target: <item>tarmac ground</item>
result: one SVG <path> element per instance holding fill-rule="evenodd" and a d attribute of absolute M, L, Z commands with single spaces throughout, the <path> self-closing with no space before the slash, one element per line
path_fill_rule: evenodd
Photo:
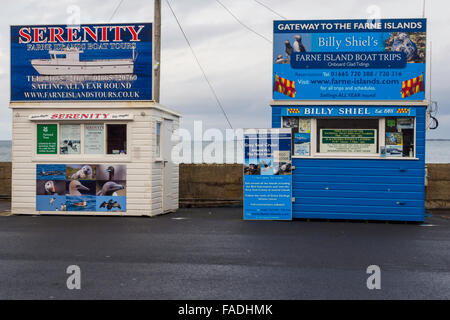
<path fill-rule="evenodd" d="M 450 221 L 446 212 L 435 212 L 424 224 L 372 222 L 314 221 L 297 220 L 290 222 L 262 221 L 242 221 L 242 208 L 204 208 L 200 209 L 181 209 L 175 213 L 149 218 L 74 216 L 0 216 L 0 299 L 450 299 Z M 68 290 L 66 283 L 70 275 L 66 272 L 69 265 L 79 266 L 81 273 L 81 290 Z M 369 290 L 366 285 L 369 275 L 366 268 L 371 265 L 378 265 L 381 271 L 381 289 Z M 0 211 L 5 208 L 0 200 Z"/>

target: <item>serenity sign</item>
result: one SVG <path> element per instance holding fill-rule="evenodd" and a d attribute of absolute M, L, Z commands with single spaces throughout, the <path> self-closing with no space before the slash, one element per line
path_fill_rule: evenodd
<path fill-rule="evenodd" d="M 426 28 L 426 19 L 382 19 L 373 21 L 363 20 L 328 20 L 274 21 L 273 73 L 273 100 L 424 100 L 425 96 Z"/>
<path fill-rule="evenodd" d="M 127 113 L 106 113 L 90 112 L 76 113 L 78 112 L 70 113 L 66 113 L 56 112 L 49 114 L 33 114 L 29 116 L 29 120 L 34 121 L 39 121 L 62 120 L 73 120 L 77 121 L 82 120 L 132 120 L 134 115 Z"/>
<path fill-rule="evenodd" d="M 152 100 L 152 23 L 132 23 L 130 24 L 107 24 L 70 26 L 65 25 L 11 26 L 11 101 L 92 100 Z"/>

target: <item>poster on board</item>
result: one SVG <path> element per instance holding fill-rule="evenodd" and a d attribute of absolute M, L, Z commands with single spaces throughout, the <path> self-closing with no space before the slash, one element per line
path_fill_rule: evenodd
<path fill-rule="evenodd" d="M 104 132 L 104 124 L 85 124 L 84 127 L 85 136 L 84 145 L 84 154 L 105 154 L 104 148 L 105 140 L 104 142 L 105 137 Z"/>
<path fill-rule="evenodd" d="M 377 153 L 377 129 L 320 129 L 320 153 L 350 153 L 354 154 L 356 153 L 373 154 Z"/>
<path fill-rule="evenodd" d="M 310 136 L 310 132 L 301 132 L 299 133 L 295 133 L 294 136 L 294 155 L 299 156 L 309 156 L 310 154 L 310 140 L 311 140 Z"/>
<path fill-rule="evenodd" d="M 81 126 L 78 124 L 73 125 L 67 124 L 60 124 L 60 154 L 80 154 L 81 150 Z"/>
<path fill-rule="evenodd" d="M 425 100 L 426 23 L 426 19 L 382 19 L 373 21 L 363 20 L 292 20 L 274 21 L 273 72 L 273 100 Z"/>
<path fill-rule="evenodd" d="M 403 134 L 400 132 L 386 132 L 386 155 L 392 157 L 402 157 L 403 155 Z"/>
<path fill-rule="evenodd" d="M 152 100 L 152 23 L 121 23 L 119 24 L 48 25 L 26 25 L 10 27 L 11 51 L 11 101 L 32 101 L 115 100 Z"/>
<path fill-rule="evenodd" d="M 90 212 L 105 212 L 113 214 L 119 212 L 126 212 L 126 166 L 113 164 L 102 165 L 98 164 L 36 164 L 36 211 L 46 211 L 75 213 Z"/>
<path fill-rule="evenodd" d="M 291 129 L 284 128 L 282 129 L 248 129 L 244 130 L 244 166 L 243 170 L 244 192 L 244 220 L 292 220 L 292 177 L 291 142 Z"/>
<path fill-rule="evenodd" d="M 57 140 L 58 142 L 57 124 L 37 124 L 37 147 L 36 152 L 38 155 L 43 154 L 57 154 Z"/>

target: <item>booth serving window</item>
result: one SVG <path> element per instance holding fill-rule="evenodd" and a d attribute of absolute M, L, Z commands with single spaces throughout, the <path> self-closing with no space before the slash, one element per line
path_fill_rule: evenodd
<path fill-rule="evenodd" d="M 362 157 L 415 158 L 415 117 L 370 117 L 366 118 L 358 117 L 348 117 L 344 118 L 332 117 L 305 117 L 287 116 L 282 118 L 282 128 L 292 128 L 292 155 L 300 157 L 316 156 L 321 157 Z"/>
<path fill-rule="evenodd" d="M 127 142 L 127 132 L 125 124 L 107 124 L 107 154 L 126 154 L 127 152 L 126 148 Z"/>
<path fill-rule="evenodd" d="M 91 123 L 79 124 L 37 124 L 36 128 L 37 132 L 37 144 L 36 155 L 46 154 L 63 155 L 102 155 L 106 154 L 117 155 L 123 155 L 127 154 L 127 124 L 117 124 Z"/>

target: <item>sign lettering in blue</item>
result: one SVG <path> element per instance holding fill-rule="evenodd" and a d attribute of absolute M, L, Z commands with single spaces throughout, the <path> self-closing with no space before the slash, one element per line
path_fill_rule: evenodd
<path fill-rule="evenodd" d="M 244 133 L 244 219 L 253 220 L 292 220 L 292 174 L 291 151 L 291 129 L 248 129 Z"/>
<path fill-rule="evenodd" d="M 396 107 L 372 106 L 368 107 L 362 106 L 303 106 L 301 107 L 284 107 L 281 112 L 282 116 L 316 117 L 325 117 L 329 116 L 334 117 L 338 116 L 345 117 L 406 117 L 415 116 L 416 112 L 415 108 L 400 106 Z"/>
<path fill-rule="evenodd" d="M 73 25 L 11 26 L 11 101 L 47 101 L 56 100 L 60 101 L 81 100 L 152 100 L 152 23 L 131 23 L 129 24 L 102 24 L 71 26 Z"/>
<path fill-rule="evenodd" d="M 273 100 L 280 100 L 425 100 L 426 19 L 383 19 L 374 21 L 360 20 L 317 20 L 295 21 L 274 21 L 273 82 Z"/>

